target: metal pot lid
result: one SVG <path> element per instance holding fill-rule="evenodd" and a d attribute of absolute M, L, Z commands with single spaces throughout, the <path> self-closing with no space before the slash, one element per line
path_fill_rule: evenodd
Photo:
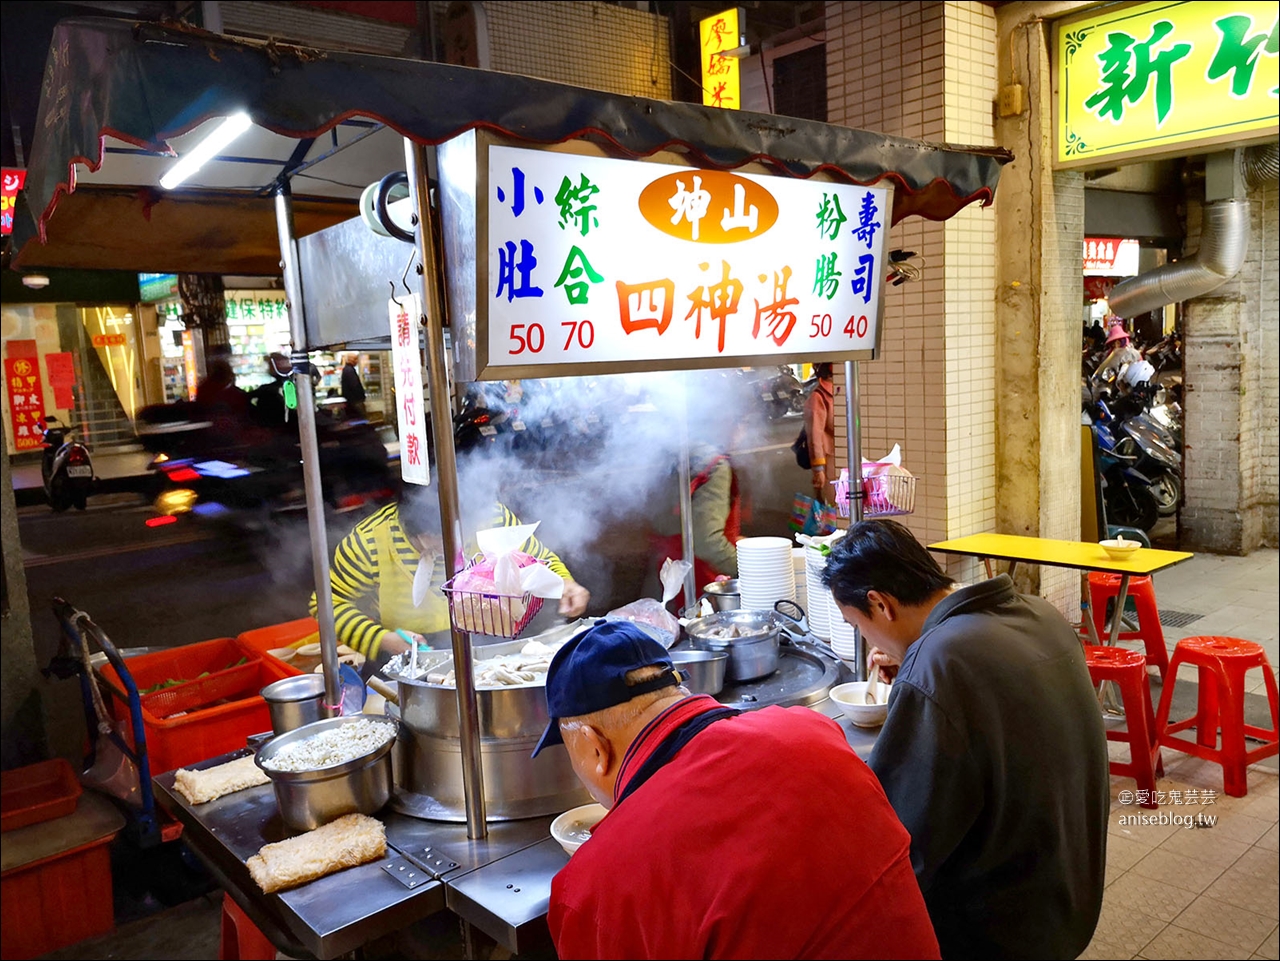
<path fill-rule="evenodd" d="M 689 622 L 685 625 L 685 631 L 688 636 L 717 643 L 731 644 L 735 640 L 756 640 L 778 632 L 780 623 L 772 611 L 735 610 L 718 612 Z M 737 633 L 735 637 L 719 636 L 719 632 L 734 629 Z"/>

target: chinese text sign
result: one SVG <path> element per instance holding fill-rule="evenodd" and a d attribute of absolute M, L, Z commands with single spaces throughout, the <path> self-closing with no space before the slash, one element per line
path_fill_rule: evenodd
<path fill-rule="evenodd" d="M 9 357 L 5 359 L 5 377 L 8 394 L 15 449 L 19 451 L 38 449 L 42 446 L 42 430 L 39 423 L 44 414 L 43 390 L 37 356 Z"/>
<path fill-rule="evenodd" d="M 742 45 L 741 8 L 731 8 L 699 21 L 701 71 L 704 105 L 732 109 L 740 109 L 740 60 L 735 56 L 726 56 L 724 51 L 734 50 Z"/>
<path fill-rule="evenodd" d="M 1115 8 L 1061 25 L 1057 33 L 1057 83 L 1056 160 L 1060 165 L 1078 166 L 1108 158 L 1176 153 L 1179 146 L 1255 139 L 1280 130 L 1278 87 L 1280 80 L 1280 23 L 1275 2 L 1187 0 Z"/>
<path fill-rule="evenodd" d="M 568 366 L 604 363 L 698 361 L 771 355 L 789 359 L 809 354 L 874 350 L 892 201 L 890 189 L 805 181 L 495 146 L 489 152 L 487 316 L 488 367 Z"/>
<path fill-rule="evenodd" d="M 13 229 L 16 200 L 24 185 L 26 173 L 25 169 L 13 168 L 1 168 L 0 173 L 0 185 L 2 189 L 0 193 L 0 235 L 10 235 Z"/>
<path fill-rule="evenodd" d="M 418 329 L 421 312 L 417 295 L 408 295 L 398 301 L 393 298 L 388 301 L 396 404 L 399 430 L 401 474 L 404 481 L 424 485 L 429 484 L 429 466 L 427 440 L 427 411 L 424 404 Z"/>

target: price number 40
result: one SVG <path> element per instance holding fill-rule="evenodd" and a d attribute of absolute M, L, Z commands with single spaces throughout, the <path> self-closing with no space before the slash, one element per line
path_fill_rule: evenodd
<path fill-rule="evenodd" d="M 832 333 L 833 325 L 833 317 L 829 314 L 814 314 L 811 318 L 811 338 L 826 337 Z M 850 316 L 843 330 L 846 335 L 852 338 L 862 338 L 867 334 L 869 323 L 867 315 Z"/>

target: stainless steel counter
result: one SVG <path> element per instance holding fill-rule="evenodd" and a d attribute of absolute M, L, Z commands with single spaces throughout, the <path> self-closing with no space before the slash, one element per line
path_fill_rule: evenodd
<path fill-rule="evenodd" d="M 245 790 L 197 807 L 189 806 L 173 789 L 174 772 L 154 778 L 158 801 L 184 825 L 184 837 L 249 917 L 280 949 L 296 957 L 304 953 L 323 959 L 335 957 L 447 908 L 516 954 L 548 943 L 546 917 L 552 878 L 569 860 L 549 834 L 550 817 L 491 823 L 483 841 L 469 841 L 463 824 L 419 820 L 385 809 L 377 816 L 386 826 L 389 856 L 276 895 L 264 895 L 250 877 L 244 862 L 265 844 L 290 836 L 277 811 L 275 797 L 270 784 Z M 867 758 L 879 731 L 859 729 L 840 716 L 836 719 L 858 756 Z M 828 698 L 809 706 L 830 717 L 839 712 Z M 241 750 L 194 766 L 209 767 L 249 753 Z"/>

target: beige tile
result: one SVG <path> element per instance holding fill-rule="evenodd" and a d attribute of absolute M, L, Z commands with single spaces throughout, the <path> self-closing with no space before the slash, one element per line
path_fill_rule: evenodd
<path fill-rule="evenodd" d="M 1134 874 L 1126 874 L 1106 889 L 1105 903 L 1127 910 L 1170 922 L 1195 900 L 1196 895 L 1158 880 Z"/>
<path fill-rule="evenodd" d="M 1112 874 L 1119 875 L 1125 872 L 1151 852 L 1150 847 L 1137 841 L 1111 834 L 1107 839 L 1106 860 L 1108 882 L 1112 879 Z"/>
<path fill-rule="evenodd" d="M 1094 941 L 1099 941 L 1115 949 L 1119 958 L 1131 957 L 1140 951 L 1167 926 L 1166 922 L 1154 917 L 1131 911 L 1121 906 L 1112 903 L 1108 890 L 1094 936 Z"/>
<path fill-rule="evenodd" d="M 1204 893 L 1215 899 L 1272 919 L 1280 919 L 1280 908 L 1277 878 L 1277 853 L 1255 848 L 1225 871 Z"/>
<path fill-rule="evenodd" d="M 1270 933 L 1259 947 L 1255 949 L 1257 955 L 1276 961 L 1280 958 L 1280 927 L 1273 927 Z"/>
<path fill-rule="evenodd" d="M 1175 961 L 1202 959 L 1247 959 L 1250 955 L 1248 951 L 1243 952 L 1232 946 L 1201 934 L 1170 925 L 1145 946 L 1142 957 Z"/>
<path fill-rule="evenodd" d="M 1179 855 L 1158 847 L 1130 869 L 1132 873 L 1158 880 L 1199 895 L 1224 872 L 1226 866 Z"/>
<path fill-rule="evenodd" d="M 1255 843 L 1255 847 L 1274 852 L 1280 851 L 1280 824 L 1272 824 L 1264 836 Z"/>
<path fill-rule="evenodd" d="M 1251 794 L 1247 797 L 1240 800 L 1241 802 L 1235 813 L 1265 821 L 1273 824 L 1280 820 L 1280 796 L 1257 794 Z"/>
<path fill-rule="evenodd" d="M 1172 921 L 1173 925 L 1195 932 L 1233 946 L 1243 953 L 1250 954 L 1258 949 L 1275 926 L 1274 919 L 1253 913 L 1242 908 L 1203 895 Z"/>
<path fill-rule="evenodd" d="M 1214 827 L 1208 830 L 1221 837 L 1225 837 L 1252 845 L 1257 843 L 1267 832 L 1272 825 L 1270 822 L 1236 813 L 1215 813 L 1212 806 L 1203 812 L 1204 817 L 1218 817 Z"/>
<path fill-rule="evenodd" d="M 1233 863 L 1249 849 L 1249 844 L 1221 836 L 1212 830 L 1198 830 L 1176 829 L 1173 833 L 1161 843 L 1160 848 L 1169 852 L 1227 867 Z"/>
<path fill-rule="evenodd" d="M 1123 961 L 1132 957 L 1132 953 L 1101 941 L 1096 937 L 1079 957 L 1078 961 L 1114 961 L 1119 958 Z"/>

